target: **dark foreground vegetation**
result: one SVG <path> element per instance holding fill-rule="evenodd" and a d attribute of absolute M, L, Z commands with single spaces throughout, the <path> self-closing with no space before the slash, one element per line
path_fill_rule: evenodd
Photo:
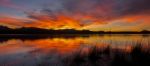
<path fill-rule="evenodd" d="M 107 31 L 109 32 L 100 31 L 96 31 L 82 30 L 67 29 L 60 30 L 46 29 L 37 28 L 33 27 L 28 27 L 27 29 L 27 27 L 12 29 L 4 26 L 0 26 L 0 34 L 56 34 L 54 35 L 59 34 L 150 34 L 150 31 L 144 30 L 140 32 L 129 32 L 131 31 L 127 32 L 129 31 L 123 32 L 115 32 Z"/>
<path fill-rule="evenodd" d="M 75 53 L 73 56 L 66 58 L 63 60 L 65 65 L 63 66 L 150 66 L 150 53 L 149 49 L 145 50 L 139 45 L 135 47 L 132 47 L 134 48 L 130 51 L 132 52 L 128 52 L 117 49 L 111 49 L 110 47 L 104 48 L 106 49 L 102 49 L 95 47 L 94 47 L 91 49 L 90 50 L 88 54 L 83 54 L 85 53 L 79 52 Z"/>

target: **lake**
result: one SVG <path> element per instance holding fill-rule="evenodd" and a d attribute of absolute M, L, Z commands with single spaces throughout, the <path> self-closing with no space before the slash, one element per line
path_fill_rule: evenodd
<path fill-rule="evenodd" d="M 115 57 L 117 56 L 122 59 L 122 55 L 125 56 L 125 61 L 121 64 L 133 64 L 133 65 L 139 62 L 143 63 L 147 63 L 146 62 L 136 61 L 134 61 L 134 57 L 136 57 L 131 53 L 138 54 L 136 55 L 140 54 L 138 53 L 140 50 L 140 53 L 144 52 L 148 53 L 143 57 L 149 58 L 148 54 L 149 50 L 150 45 L 150 35 L 135 34 L 129 35 L 131 34 L 123 35 L 116 34 L 112 35 L 72 35 L 50 36 L 34 38 L 34 36 L 31 36 L 27 38 L 21 37 L 4 37 L 6 38 L 0 36 L 0 66 L 110 66 L 119 64 L 121 63 L 117 63 L 117 61 L 114 62 Z M 140 47 L 139 50 L 135 49 L 135 53 L 133 49 L 136 47 Z M 143 56 L 140 56 L 135 59 L 138 59 Z M 142 60 L 146 61 L 145 59 Z M 148 61 L 150 60 L 148 59 L 147 59 Z"/>

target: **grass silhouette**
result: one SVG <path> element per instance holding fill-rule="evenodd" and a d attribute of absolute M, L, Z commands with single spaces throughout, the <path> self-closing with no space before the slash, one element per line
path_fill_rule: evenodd
<path fill-rule="evenodd" d="M 90 49 L 88 54 L 82 54 L 80 50 L 79 52 L 74 54 L 71 58 L 68 58 L 66 62 L 68 63 L 64 66 L 150 66 L 150 54 L 149 50 L 145 51 L 143 49 L 141 45 L 138 45 L 134 47 L 133 48 L 130 53 L 123 51 L 118 50 L 120 49 L 113 49 L 109 47 L 108 47 L 104 49 L 103 50 L 95 46 Z"/>

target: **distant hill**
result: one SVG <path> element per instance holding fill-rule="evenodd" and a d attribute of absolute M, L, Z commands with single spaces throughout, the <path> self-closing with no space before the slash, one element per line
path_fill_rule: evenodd
<path fill-rule="evenodd" d="M 0 26 L 0 30 L 7 30 L 11 28 L 9 28 L 4 26 Z"/>
<path fill-rule="evenodd" d="M 44 29 L 32 27 L 27 27 L 29 28 L 25 27 L 13 29 L 3 26 L 0 26 L 0 34 L 150 34 L 150 31 L 144 30 L 140 32 L 132 32 L 128 31 L 122 32 L 111 32 L 97 31 L 82 30 L 68 29 L 58 30 L 48 29 Z"/>

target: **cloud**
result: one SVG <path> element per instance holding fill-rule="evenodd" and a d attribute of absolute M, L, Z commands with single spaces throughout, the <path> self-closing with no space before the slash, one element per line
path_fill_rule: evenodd
<path fill-rule="evenodd" d="M 135 26 L 141 25 L 145 26 L 143 25 L 149 24 L 149 20 L 150 21 L 147 16 L 148 15 L 150 14 L 150 8 L 149 6 L 150 0 L 60 0 L 52 1 L 54 0 L 49 0 L 49 2 L 46 2 L 45 0 L 45 5 L 44 3 L 43 8 L 40 4 L 38 5 L 42 7 L 41 8 L 34 10 L 27 10 L 23 8 L 25 10 L 26 17 L 31 20 L 25 20 L 24 22 L 24 19 L 20 20 L 21 19 L 17 20 L 18 21 L 13 23 L 18 23 L 19 21 L 23 21 L 23 23 L 21 23 L 21 26 L 29 26 L 47 28 L 71 28 L 80 29 L 85 28 L 85 27 L 90 29 L 94 27 L 97 29 L 93 29 L 96 30 L 98 30 L 104 27 L 108 29 L 108 28 L 112 26 L 112 28 L 116 26 L 119 26 L 124 28 L 124 29 Z M 15 1 L 13 4 L 12 0 L 1 0 L 0 2 L 0 6 L 3 6 L 18 9 L 16 8 L 20 8 L 20 6 L 18 7 L 15 3 Z M 7 21 L 7 23 L 10 22 L 12 22 L 8 24 L 10 24 L 14 21 L 12 19 L 11 21 Z M 33 3 L 36 3 L 36 1 L 34 0 Z M 103 25 L 103 27 L 100 27 L 98 26 Z M 142 29 L 146 29 L 144 28 L 140 27 Z M 29 5 L 30 6 L 28 2 L 27 5 Z M 94 26 L 96 25 L 97 27 Z M 10 19 L 9 17 L 8 19 Z M 16 20 L 15 18 L 14 20 Z M 114 29 L 116 29 L 115 27 Z"/>
<path fill-rule="evenodd" d="M 103 20 L 105 20 L 110 17 L 112 17 L 111 12 L 111 8 L 113 4 L 112 5 L 110 0 L 101 1 L 103 0 L 97 0 L 93 1 L 89 0 L 68 0 L 62 1 L 63 0 L 59 1 L 59 5 L 53 4 L 50 3 L 50 6 L 46 4 L 45 7 L 42 8 L 34 11 L 32 12 L 33 11 L 29 11 L 24 13 L 26 14 L 28 18 L 36 20 L 41 23 L 50 24 L 48 25 L 54 28 L 56 27 L 58 27 L 56 28 L 61 27 L 59 28 L 69 26 L 73 28 L 78 28 L 94 23 L 103 23 Z M 110 3 L 109 5 L 105 6 L 105 3 Z"/>
<path fill-rule="evenodd" d="M 88 29 L 96 31 L 102 30 L 103 31 L 111 31 L 109 30 L 114 31 L 135 31 L 146 30 L 144 29 L 149 30 L 150 30 L 150 26 L 149 28 L 150 24 L 150 21 L 149 23 L 150 19 L 149 20 L 150 16 L 148 15 L 133 15 L 131 16 L 126 16 L 121 18 L 117 18 L 119 19 L 109 21 L 107 24 L 96 24 L 92 25 L 92 24 L 88 26 L 85 26 L 81 29 Z"/>
<path fill-rule="evenodd" d="M 139 22 L 128 23 L 126 22 L 121 21 L 117 22 L 111 22 L 107 24 L 95 25 L 86 26 L 81 29 L 89 29 L 95 31 L 100 31 L 98 30 L 103 31 L 131 31 L 135 30 L 136 31 L 137 30 L 137 26 L 141 25 L 140 24 Z M 135 28 L 136 26 L 136 30 Z M 133 29 L 133 27 L 134 27 L 134 28 Z"/>
<path fill-rule="evenodd" d="M 7 8 L 10 8 L 23 11 L 29 10 L 26 8 L 25 8 L 22 6 L 15 4 L 16 3 L 12 1 L 14 0 L 0 0 L 0 6 Z"/>
<path fill-rule="evenodd" d="M 120 0 L 115 3 L 117 4 L 115 8 L 114 7 L 114 12 L 119 14 L 116 14 L 120 16 L 129 15 L 133 15 L 142 14 L 140 13 L 145 14 L 150 14 L 149 10 L 150 12 L 150 8 L 149 5 L 150 7 L 149 3 L 150 5 L 150 0 Z"/>
<path fill-rule="evenodd" d="M 60 2 L 53 2 L 56 4 L 49 3 L 50 5 L 45 4 L 47 8 L 42 8 L 40 9 L 44 11 L 42 12 L 48 12 L 46 13 L 52 17 L 57 18 L 55 17 L 60 16 L 57 14 L 61 14 L 65 16 L 72 17 L 74 19 L 81 21 L 88 17 L 89 21 L 98 22 L 96 21 L 102 22 L 102 21 L 118 19 L 118 18 L 130 15 L 135 15 L 143 13 L 148 14 L 149 14 L 150 7 L 149 6 L 150 0 L 118 0 L 120 1 L 116 0 L 57 0 Z"/>
<path fill-rule="evenodd" d="M 0 25 L 10 25 L 8 26 L 9 28 L 11 24 L 11 27 L 16 27 L 29 26 L 29 24 L 35 24 L 32 22 L 33 20 L 26 18 L 20 18 L 22 17 L 19 18 L 18 16 L 14 16 L 6 15 L 1 14 L 0 19 Z"/>
<path fill-rule="evenodd" d="M 112 16 L 111 12 L 112 14 L 112 7 L 114 7 L 114 2 L 111 0 L 65 0 L 65 2 L 64 0 L 62 5 L 64 9 L 64 12 L 65 10 L 68 14 L 69 12 L 69 15 L 74 16 L 72 15 L 80 14 L 80 17 L 84 18 L 84 16 L 89 16 L 93 18 L 100 19 L 104 19 Z"/>
<path fill-rule="evenodd" d="M 36 23 L 40 24 L 39 27 L 50 28 L 54 28 L 54 29 L 67 27 L 70 28 L 77 28 L 81 27 L 80 23 L 76 20 L 74 18 L 70 17 L 60 14 L 56 14 L 49 10 L 39 10 L 41 11 L 27 12 L 26 13 L 28 18 L 35 20 Z"/>
<path fill-rule="evenodd" d="M 150 4 L 150 0 L 131 0 L 128 6 L 128 8 L 127 13 L 131 13 L 129 14 L 134 13 L 138 13 L 148 11 L 150 11 L 150 6 L 149 8 Z M 150 14 L 150 13 L 149 12 L 149 14 Z"/>

